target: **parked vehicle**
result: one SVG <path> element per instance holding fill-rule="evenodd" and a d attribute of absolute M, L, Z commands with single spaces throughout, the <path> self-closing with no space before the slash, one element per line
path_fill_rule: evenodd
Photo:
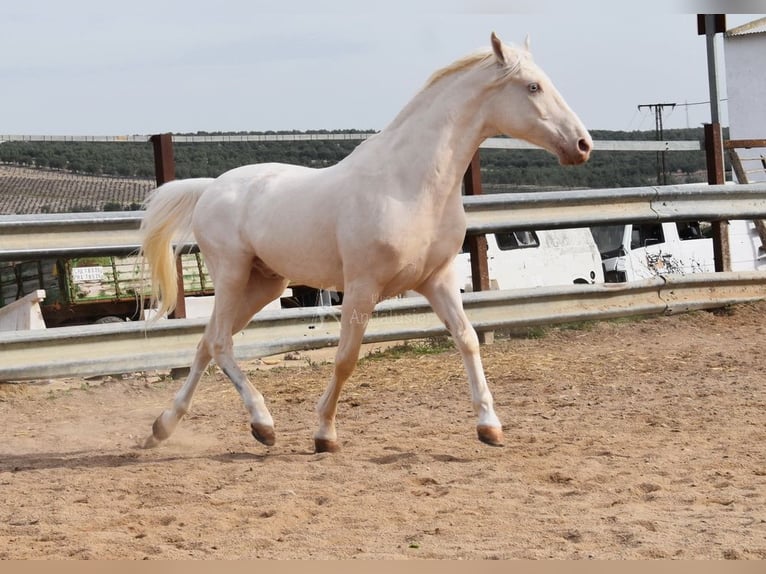
<path fill-rule="evenodd" d="M 137 257 L 98 256 L 89 257 L 33 260 L 0 264 L 0 307 L 39 289 L 45 289 L 46 296 L 41 309 L 46 326 L 50 327 L 141 319 L 144 315 L 141 300 L 141 278 Z M 183 254 L 184 286 L 187 296 L 213 295 L 213 285 L 200 253 Z M 143 305 L 150 304 L 147 297 Z"/>
<path fill-rule="evenodd" d="M 606 282 L 622 282 L 638 280 L 671 273 L 684 274 L 699 272 L 713 272 L 715 268 L 710 223 L 702 221 L 684 221 L 680 222 L 649 223 L 591 227 L 591 231 L 601 254 Z M 753 221 L 733 220 L 729 222 L 729 252 L 732 271 L 738 271 L 766 269 L 766 258 L 758 231 Z"/>
<path fill-rule="evenodd" d="M 526 230 L 487 234 L 487 253 L 491 289 L 508 289 L 562 285 L 603 283 L 604 279 L 599 250 L 588 228 L 575 228 L 556 230 Z M 470 256 L 465 243 L 462 250 L 456 258 L 455 263 L 462 291 L 472 291 Z"/>
<path fill-rule="evenodd" d="M 143 319 L 148 311 L 141 303 L 141 280 L 137 257 L 98 256 L 90 257 L 32 260 L 0 264 L 0 308 L 38 289 L 45 289 L 46 296 L 41 309 L 46 326 L 51 327 Z M 599 283 L 604 281 L 599 251 L 588 228 L 561 230 L 517 231 L 487 235 L 490 279 L 493 290 L 579 283 Z M 200 252 L 182 255 L 188 316 L 200 316 L 210 312 L 214 287 Z M 323 291 L 292 284 L 279 300 L 268 308 L 333 305 L 342 303 L 342 293 Z M 463 291 L 471 291 L 470 254 L 464 250 L 455 258 Z M 150 305 L 146 296 L 144 306 Z"/>

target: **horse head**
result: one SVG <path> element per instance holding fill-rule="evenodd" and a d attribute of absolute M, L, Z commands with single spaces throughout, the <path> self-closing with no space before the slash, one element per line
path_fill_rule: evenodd
<path fill-rule="evenodd" d="M 574 165 L 583 163 L 588 160 L 593 145 L 591 137 L 577 115 L 572 111 L 546 74 L 532 60 L 528 36 L 523 49 L 506 46 L 493 31 L 491 39 L 495 62 L 495 78 L 492 85 L 495 90 L 488 108 L 487 124 L 491 129 L 508 136 L 521 138 L 543 148 L 557 156 L 562 165 Z"/>

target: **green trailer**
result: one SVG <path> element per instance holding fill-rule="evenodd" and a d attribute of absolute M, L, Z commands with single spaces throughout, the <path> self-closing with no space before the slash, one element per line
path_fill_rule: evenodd
<path fill-rule="evenodd" d="M 47 297 L 41 307 L 46 326 L 51 327 L 143 319 L 144 307 L 149 305 L 149 287 L 142 284 L 138 257 L 99 256 L 87 257 L 34 260 L 0 263 L 0 308 L 38 289 L 44 289 Z M 201 253 L 189 253 L 182 256 L 185 296 L 213 295 L 213 284 Z M 145 296 L 142 303 L 142 289 Z"/>

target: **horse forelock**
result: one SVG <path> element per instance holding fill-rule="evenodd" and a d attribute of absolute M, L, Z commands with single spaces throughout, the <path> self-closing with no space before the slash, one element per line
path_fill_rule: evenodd
<path fill-rule="evenodd" d="M 532 62 L 531 55 L 527 50 L 512 49 L 507 50 L 507 54 L 512 59 L 503 68 L 500 79 L 503 80 L 520 74 L 524 64 L 530 63 Z"/>

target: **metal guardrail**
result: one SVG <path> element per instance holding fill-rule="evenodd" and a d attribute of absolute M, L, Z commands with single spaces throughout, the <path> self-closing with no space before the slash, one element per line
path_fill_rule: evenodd
<path fill-rule="evenodd" d="M 616 223 L 701 219 L 705 220 L 766 218 L 766 182 L 750 184 L 713 186 L 705 184 L 674 186 L 497 194 L 463 197 L 469 233 L 476 234 L 515 229 L 549 229 L 578 227 Z M 0 215 L 0 261 L 17 260 L 27 258 L 106 254 L 126 254 L 136 252 L 140 246 L 139 227 L 144 213 L 140 212 L 108 212 L 65 214 Z"/>
<path fill-rule="evenodd" d="M 488 195 L 464 198 L 469 233 L 486 233 L 503 229 L 548 229 L 628 222 L 698 219 L 749 219 L 766 217 L 766 183 L 731 186 L 696 185 Z M 630 284 L 611 284 L 464 294 L 466 312 L 478 330 L 484 330 L 640 314 L 675 312 L 766 299 L 766 274 L 758 272 L 667 276 Z M 142 322 L 69 327 L 40 331 L 0 333 L 0 380 L 20 380 L 53 377 L 80 376 L 172 368 L 189 365 L 206 320 L 182 319 L 147 325 Z M 138 248 L 141 212 L 94 213 L 0 216 L 0 260 L 63 255 L 132 252 Z M 235 354 L 242 359 L 338 344 L 338 308 L 308 308 L 264 313 L 235 338 Z M 446 333 L 444 328 L 423 299 L 413 298 L 383 302 L 374 313 L 365 338 L 367 342 L 410 339 Z"/>
<path fill-rule="evenodd" d="M 17 260 L 42 257 L 52 257 L 72 255 L 126 254 L 137 251 L 140 244 L 139 229 L 144 212 L 133 211 L 131 212 L 103 212 L 56 214 L 0 215 L 0 261 Z"/>
<path fill-rule="evenodd" d="M 471 321 L 479 331 L 647 314 L 672 313 L 765 299 L 766 274 L 757 272 L 739 272 L 660 277 L 627 284 L 578 285 L 555 288 L 479 292 L 464 294 L 464 306 Z M 174 368 L 189 366 L 207 321 L 203 319 L 179 319 L 148 324 L 142 322 L 65 327 L 50 330 L 0 333 L 0 381 L 99 375 Z M 256 316 L 244 330 L 235 336 L 235 356 L 242 361 L 290 351 L 312 349 L 337 345 L 340 331 L 338 307 L 318 307 L 264 312 Z M 388 300 L 379 305 L 371 317 L 364 340 L 370 342 L 413 339 L 445 334 L 446 330 L 422 297 Z"/>
<path fill-rule="evenodd" d="M 708 220 L 766 218 L 766 182 L 757 184 L 725 185 L 692 184 L 650 187 L 499 194 L 463 197 L 469 234 L 489 233 L 505 229 L 554 229 L 625 223 L 670 221 L 687 219 Z"/>

